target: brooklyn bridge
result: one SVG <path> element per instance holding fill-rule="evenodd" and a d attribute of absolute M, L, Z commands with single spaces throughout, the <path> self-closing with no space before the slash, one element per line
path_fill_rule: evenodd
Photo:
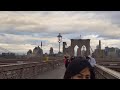
<path fill-rule="evenodd" d="M 32 50 L 30 50 L 28 51 L 26 56 L 25 57 L 13 58 L 6 58 L 1 56 L 0 61 L 0 79 L 63 79 L 64 74 L 65 72 L 65 68 L 63 59 L 64 55 L 75 56 L 74 49 L 77 45 L 78 47 L 76 56 L 83 55 L 88 55 L 93 54 L 97 63 L 95 66 L 95 78 L 98 79 L 120 79 L 120 58 L 116 56 L 114 57 L 111 56 L 107 54 L 101 50 L 101 41 L 99 41 L 99 44 L 97 49 L 93 52 L 93 51 L 90 45 L 90 39 L 71 39 L 71 46 L 68 46 L 67 48 L 67 43 L 65 42 L 63 42 L 63 50 L 61 53 L 59 49 L 59 51 L 58 54 L 53 54 L 53 50 L 54 49 L 50 48 L 50 54 L 41 54 L 43 53 L 41 48 L 39 46 L 34 48 L 33 52 Z M 86 51 L 83 50 L 83 52 L 80 51 L 83 45 L 86 47 Z M 2 48 L 1 49 L 6 51 L 6 52 L 10 51 Z M 59 48 L 60 50 L 60 45 Z M 4 54 L 6 55 L 5 52 Z M 92 54 L 91 52 L 92 50 Z"/>

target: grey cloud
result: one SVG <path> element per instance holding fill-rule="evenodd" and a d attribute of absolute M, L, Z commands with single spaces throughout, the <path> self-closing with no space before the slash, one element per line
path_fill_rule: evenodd
<path fill-rule="evenodd" d="M 120 19 L 119 21 L 120 15 L 120 11 L 103 11 L 105 12 L 101 11 L 103 12 L 97 11 L 99 12 L 94 12 L 99 18 L 109 20 L 112 24 L 116 24 L 116 25 L 120 26 Z"/>
<path fill-rule="evenodd" d="M 84 36 L 91 35 L 99 35 L 96 38 L 113 39 L 120 39 L 120 16 L 120 12 L 111 11 L 107 12 L 108 11 L 97 12 L 86 11 L 82 12 L 76 11 L 69 12 L 71 11 L 59 12 L 41 11 L 33 12 L 35 11 L 27 12 L 23 12 L 25 11 L 20 12 L 16 11 L 17 12 L 12 11 L 14 12 L 0 12 L 0 43 L 6 43 L 10 44 L 14 43 L 19 44 L 31 44 L 35 45 L 36 42 L 39 42 L 39 40 L 37 40 L 31 39 L 34 38 L 38 38 L 49 37 L 47 38 L 55 37 L 57 38 L 58 33 L 61 33 L 63 37 L 64 38 L 68 39 L 75 38 L 80 38 L 80 35 Z M 9 35 L 17 35 L 22 37 L 24 35 L 30 37 L 31 37 L 30 39 L 26 38 L 19 40 L 18 41 L 13 38 L 15 37 L 11 37 L 10 40 L 8 40 L 10 36 Z M 57 45 L 57 43 L 51 43 L 51 45 Z M 9 34 L 6 38 L 5 34 Z M 50 41 L 46 42 L 49 43 L 49 42 Z"/>
<path fill-rule="evenodd" d="M 106 35 L 103 34 L 99 35 L 99 37 L 103 37 L 105 40 L 108 39 L 106 40 L 113 39 L 119 40 L 120 38 L 120 36 L 112 35 Z"/>

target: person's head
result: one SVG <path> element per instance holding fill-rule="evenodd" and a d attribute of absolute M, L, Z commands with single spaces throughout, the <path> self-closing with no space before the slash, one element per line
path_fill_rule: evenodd
<path fill-rule="evenodd" d="M 67 56 L 64 56 L 64 58 L 67 58 Z"/>
<path fill-rule="evenodd" d="M 92 67 L 91 66 L 87 60 L 82 60 L 76 59 L 72 61 L 67 68 L 64 76 L 64 79 L 91 79 L 91 71 Z"/>
<path fill-rule="evenodd" d="M 90 55 L 87 56 L 90 58 L 92 58 L 92 56 Z"/>
<path fill-rule="evenodd" d="M 86 59 L 89 60 L 91 58 L 87 56 L 86 55 Z"/>
<path fill-rule="evenodd" d="M 74 58 L 72 55 L 70 59 L 71 59 L 71 62 Z"/>

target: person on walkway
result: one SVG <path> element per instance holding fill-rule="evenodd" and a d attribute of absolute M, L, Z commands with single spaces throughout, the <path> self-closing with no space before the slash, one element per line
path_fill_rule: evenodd
<path fill-rule="evenodd" d="M 67 56 L 65 66 L 67 68 L 70 62 L 69 56 Z"/>
<path fill-rule="evenodd" d="M 70 62 L 69 57 L 68 56 L 64 56 L 64 60 L 65 68 L 67 68 L 67 67 Z"/>
<path fill-rule="evenodd" d="M 45 58 L 46 63 L 47 61 L 48 63 L 49 58 L 47 55 Z"/>
<path fill-rule="evenodd" d="M 92 67 L 92 73 L 91 71 L 92 75 L 92 79 L 95 79 L 95 69 L 94 68 L 96 64 L 96 60 L 92 57 L 89 55 L 88 58 L 88 60 Z"/>
<path fill-rule="evenodd" d="M 86 59 L 89 63 L 90 58 L 91 57 L 86 56 Z"/>
<path fill-rule="evenodd" d="M 71 62 L 76 58 L 73 56 L 71 56 L 70 61 Z"/>
<path fill-rule="evenodd" d="M 63 61 L 64 59 L 64 65 L 66 62 L 66 58 L 68 57 L 64 56 Z"/>
<path fill-rule="evenodd" d="M 92 68 L 90 64 L 87 60 L 81 59 L 83 60 L 79 60 L 79 58 L 78 58 L 74 60 L 69 64 L 69 65 L 66 70 L 64 75 L 64 79 L 91 79 L 91 72 Z"/>
<path fill-rule="evenodd" d="M 90 55 L 88 56 L 89 60 L 87 61 L 89 61 L 92 67 L 94 67 L 96 63 L 96 60 L 92 57 Z"/>

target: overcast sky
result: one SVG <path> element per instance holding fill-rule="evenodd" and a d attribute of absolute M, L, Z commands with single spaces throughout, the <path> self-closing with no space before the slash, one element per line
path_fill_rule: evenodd
<path fill-rule="evenodd" d="M 118 11 L 63 11 L 23 11 L 14 11 L 8 12 L 4 11 L 0 11 L 0 47 L 8 50 L 13 52 L 22 53 L 26 53 L 29 49 L 33 49 L 36 46 L 40 45 L 41 40 L 43 43 L 43 51 L 48 53 L 51 46 L 52 48 L 53 46 L 54 52 L 58 52 L 58 41 L 57 36 L 60 32 L 61 33 L 63 37 L 63 41 L 67 42 L 69 47 L 70 43 L 70 39 L 79 39 L 81 34 L 83 39 L 91 39 L 91 46 L 94 50 L 95 49 L 100 39 L 102 43 L 102 46 L 103 50 L 105 46 L 114 47 L 120 47 L 120 40 L 119 42 L 120 36 L 120 12 Z"/>

